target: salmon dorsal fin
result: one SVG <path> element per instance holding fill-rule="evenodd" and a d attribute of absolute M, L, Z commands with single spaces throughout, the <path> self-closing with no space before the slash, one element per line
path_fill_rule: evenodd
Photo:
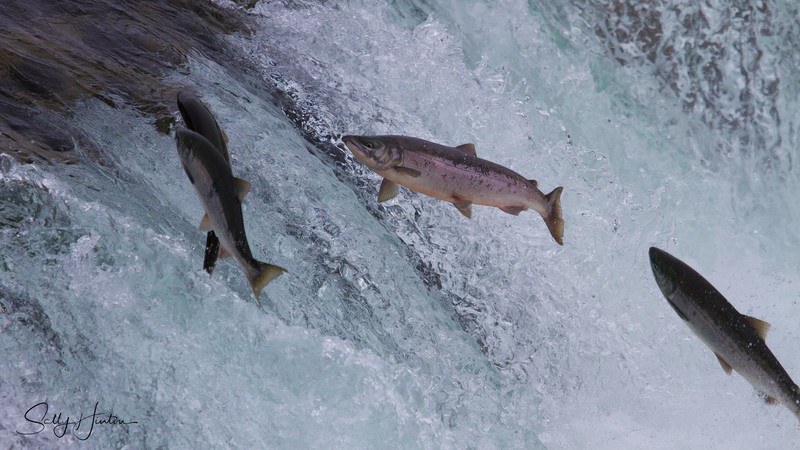
<path fill-rule="evenodd" d="M 751 316 L 743 315 L 744 319 L 754 328 L 757 334 L 762 340 L 766 340 L 766 335 L 771 325 L 769 323 Z"/>
<path fill-rule="evenodd" d="M 234 189 L 237 199 L 241 202 L 243 202 L 244 198 L 251 188 L 251 184 L 247 181 L 243 179 L 234 177 L 233 179 Z"/>
<path fill-rule="evenodd" d="M 721 356 L 715 353 L 715 355 L 726 374 L 731 375 L 733 369 L 732 368 Z"/>
<path fill-rule="evenodd" d="M 391 199 L 398 195 L 399 191 L 399 187 L 398 184 L 386 178 L 384 178 L 381 184 L 380 189 L 378 195 L 378 203 L 383 202 Z"/>
<path fill-rule="evenodd" d="M 762 400 L 767 404 L 771 405 L 780 404 L 779 400 L 771 395 L 761 392 L 757 391 L 757 393 Z"/>
<path fill-rule="evenodd" d="M 207 213 L 206 212 L 201 219 L 199 226 L 199 231 L 204 232 L 208 232 L 213 230 L 212 223 L 211 225 L 210 219 Z"/>
<path fill-rule="evenodd" d="M 456 149 L 473 156 L 477 157 L 476 150 L 474 144 L 470 143 L 465 143 L 455 147 Z"/>

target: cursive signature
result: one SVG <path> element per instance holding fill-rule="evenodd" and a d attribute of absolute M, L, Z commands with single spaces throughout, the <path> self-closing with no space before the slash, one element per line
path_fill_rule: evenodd
<path fill-rule="evenodd" d="M 135 421 L 126 421 L 115 415 L 111 411 L 107 412 L 98 412 L 99 402 L 95 402 L 93 414 L 85 416 L 81 413 L 78 419 L 74 420 L 69 416 L 63 416 L 61 412 L 48 414 L 49 406 L 47 402 L 40 402 L 28 409 L 24 416 L 27 422 L 38 427 L 36 430 L 23 432 L 17 429 L 17 433 L 23 435 L 30 435 L 37 434 L 52 426 L 54 435 L 59 438 L 63 437 L 71 430 L 72 435 L 79 440 L 86 440 L 91 436 L 95 425 L 121 425 L 126 426 L 132 424 L 139 424 Z"/>

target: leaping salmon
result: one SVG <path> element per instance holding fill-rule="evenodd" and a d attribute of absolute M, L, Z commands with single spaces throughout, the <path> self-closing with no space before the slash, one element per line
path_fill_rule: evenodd
<path fill-rule="evenodd" d="M 227 147 L 227 137 L 209 109 L 199 98 L 190 92 L 183 90 L 177 93 L 177 104 L 184 122 L 187 128 L 198 133 L 207 139 L 221 154 L 229 166 L 230 164 L 230 157 Z M 213 230 L 207 233 L 203 267 L 211 275 L 219 255 L 219 240 Z"/>
<path fill-rule="evenodd" d="M 740 314 L 717 289 L 691 267 L 663 250 L 651 246 L 649 253 L 652 271 L 659 287 L 669 304 L 690 328 L 715 354 L 724 371 L 729 374 L 734 370 L 748 380 L 768 403 L 781 402 L 800 419 L 800 390 L 764 342 L 770 324 L 755 318 Z"/>
<path fill-rule="evenodd" d="M 254 295 L 258 299 L 261 291 L 268 282 L 286 270 L 281 267 L 256 260 L 252 255 L 245 233 L 241 202 L 251 185 L 246 181 L 233 176 L 230 166 L 226 163 L 219 150 L 200 134 L 184 128 L 179 128 L 176 132 L 177 149 L 184 169 L 205 211 L 204 215 L 200 223 L 200 231 L 214 230 L 221 244 L 220 257 L 233 256 L 245 273 Z"/>
<path fill-rule="evenodd" d="M 449 147 L 420 139 L 406 136 L 358 136 L 346 135 L 341 138 L 347 147 L 358 159 L 384 178 L 379 191 L 378 201 L 382 202 L 397 196 L 399 184 L 417 192 L 452 203 L 466 218 L 471 218 L 471 204 L 495 206 L 507 213 L 516 215 L 527 209 L 533 209 L 542 216 L 553 238 L 558 244 L 563 245 L 564 222 L 561 214 L 560 198 L 563 188 L 559 186 L 546 195 L 541 192 L 536 181 L 527 179 L 515 172 L 498 164 L 477 157 L 473 144 L 464 144 L 457 147 Z"/>

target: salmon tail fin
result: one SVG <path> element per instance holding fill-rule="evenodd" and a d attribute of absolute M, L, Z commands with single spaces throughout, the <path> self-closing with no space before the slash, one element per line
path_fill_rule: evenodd
<path fill-rule="evenodd" d="M 252 272 L 248 278 L 251 288 L 256 299 L 258 299 L 263 288 L 273 279 L 286 271 L 284 268 L 274 265 L 258 261 L 256 261 L 257 269 Z"/>
<path fill-rule="evenodd" d="M 560 202 L 560 197 L 564 187 L 557 187 L 551 192 L 545 195 L 547 202 L 550 207 L 550 212 L 548 216 L 544 218 L 546 224 L 553 238 L 559 245 L 563 245 L 563 240 L 564 224 Z"/>

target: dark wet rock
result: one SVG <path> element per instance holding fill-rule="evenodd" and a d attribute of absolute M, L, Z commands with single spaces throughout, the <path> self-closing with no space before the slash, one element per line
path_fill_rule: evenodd
<path fill-rule="evenodd" d="M 8 0 L 0 4 L 0 92 L 0 150 L 23 162 L 36 160 L 73 162 L 77 159 L 74 133 L 64 118 L 71 103 L 79 99 L 96 98 L 114 107 L 128 104 L 151 118 L 158 131 L 168 132 L 174 119 L 172 115 L 174 88 L 162 82 L 165 72 L 185 64 L 187 55 L 193 51 L 202 52 L 213 59 L 225 53 L 224 35 L 232 33 L 250 33 L 244 17 L 206 1 L 172 0 L 140 2 L 131 0 L 88 2 L 84 1 L 54 2 L 46 0 Z M 82 156 L 100 157 L 99 153 L 91 149 Z"/>

